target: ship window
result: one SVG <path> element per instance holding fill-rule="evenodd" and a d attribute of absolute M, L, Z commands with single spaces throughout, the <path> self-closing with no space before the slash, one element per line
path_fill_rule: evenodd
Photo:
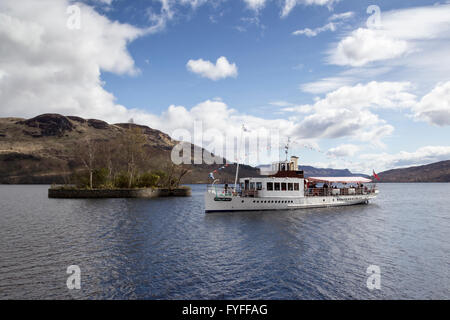
<path fill-rule="evenodd" d="M 275 191 L 279 191 L 280 189 L 280 183 L 279 182 L 275 182 L 274 185 L 274 189 Z"/>
<path fill-rule="evenodd" d="M 288 183 L 288 190 L 291 191 L 293 190 L 293 183 Z"/>
<path fill-rule="evenodd" d="M 260 182 L 256 182 L 256 189 L 258 190 L 262 190 L 262 183 Z"/>
<path fill-rule="evenodd" d="M 297 191 L 299 190 L 299 183 L 294 183 L 294 190 Z"/>
<path fill-rule="evenodd" d="M 282 191 L 286 191 L 286 183 L 281 183 L 281 189 Z"/>
<path fill-rule="evenodd" d="M 272 182 L 268 182 L 267 185 L 267 189 L 268 191 L 272 191 L 273 189 L 273 183 Z"/>
<path fill-rule="evenodd" d="M 255 183 L 251 182 L 250 185 L 250 190 L 254 190 L 255 188 Z"/>

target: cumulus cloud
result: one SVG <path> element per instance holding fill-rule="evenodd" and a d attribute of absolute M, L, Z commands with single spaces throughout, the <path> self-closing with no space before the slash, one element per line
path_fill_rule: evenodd
<path fill-rule="evenodd" d="M 393 38 L 382 31 L 378 30 L 359 28 L 340 41 L 336 48 L 333 49 L 329 61 L 333 64 L 341 65 L 360 66 L 364 65 L 370 62 L 396 58 L 401 56 L 408 51 L 408 44 L 406 41 Z"/>
<path fill-rule="evenodd" d="M 414 151 L 402 151 L 394 153 L 382 152 L 361 154 L 361 148 L 355 156 L 345 155 L 337 156 L 326 162 L 317 162 L 311 164 L 314 166 L 322 165 L 322 167 L 339 168 L 348 168 L 353 172 L 359 172 L 369 174 L 374 170 L 377 172 L 393 169 L 427 164 L 450 159 L 450 146 L 423 146 Z M 335 148 L 328 150 L 327 155 L 332 150 Z"/>
<path fill-rule="evenodd" d="M 226 57 L 222 56 L 223 57 L 218 58 L 215 64 L 209 61 L 206 61 L 202 59 L 194 60 L 189 60 L 186 66 L 188 70 L 199 75 L 216 81 L 216 80 L 223 79 L 229 77 L 236 77 L 238 73 L 238 69 L 235 63 L 229 63 Z"/>
<path fill-rule="evenodd" d="M 353 157 L 360 149 L 361 148 L 357 146 L 352 144 L 344 144 L 336 147 L 332 148 L 327 151 L 327 155 L 331 156 L 332 157 Z"/>
<path fill-rule="evenodd" d="M 330 9 L 332 8 L 333 4 L 334 4 L 340 1 L 341 0 L 285 0 L 284 3 L 281 14 L 282 18 L 288 16 L 290 12 L 294 9 L 294 7 L 301 4 L 306 5 L 315 5 L 326 6 Z"/>
<path fill-rule="evenodd" d="M 416 118 L 422 120 L 426 121 L 431 124 L 442 126 L 450 125 L 450 81 L 444 83 L 440 83 L 435 86 L 430 93 L 426 94 L 412 109 Z"/>
<path fill-rule="evenodd" d="M 360 66 L 375 62 L 395 59 L 402 58 L 407 54 L 412 56 L 419 65 L 425 61 L 433 64 L 440 63 L 434 59 L 434 51 L 444 51 L 447 56 L 450 52 L 445 40 L 450 39 L 450 4 L 439 4 L 431 6 L 411 8 L 381 12 L 381 25 L 376 28 L 359 28 L 344 36 L 329 52 L 329 62 L 338 65 Z M 407 60 L 404 64 L 411 64 L 411 60 Z"/>
<path fill-rule="evenodd" d="M 111 21 L 97 13 L 92 7 L 78 3 L 81 10 L 81 29 L 70 30 L 67 26 L 68 15 L 66 11 L 71 2 L 63 0 L 47 0 L 28 2 L 26 6 L 14 0 L 5 0 L 0 2 L 0 72 L 3 76 L 0 81 L 0 98 L 1 102 L 0 115 L 5 116 L 34 116 L 43 111 L 75 114 L 91 117 L 107 118 L 112 114 L 126 114 L 126 108 L 116 104 L 114 96 L 104 89 L 100 76 L 101 70 L 119 74 L 135 75 L 139 73 L 126 47 L 128 43 L 145 34 L 145 30 L 138 29 L 130 25 Z"/>
<path fill-rule="evenodd" d="M 440 161 L 447 160 L 450 158 L 450 146 L 427 146 L 418 148 L 416 151 L 411 152 L 401 151 L 397 153 L 393 154 L 386 153 L 366 154 L 359 157 L 365 162 L 366 166 L 376 168 L 381 171 L 382 170 L 418 165 L 427 164 Z"/>
<path fill-rule="evenodd" d="M 407 91 L 411 88 L 411 84 L 407 82 L 379 82 L 373 81 L 366 84 L 359 84 L 351 87 L 345 86 L 327 94 L 324 98 L 317 100 L 313 105 L 309 105 L 313 112 L 301 120 L 296 127 L 295 133 L 301 137 L 332 138 L 337 138 L 347 136 L 353 136 L 362 141 L 369 141 L 378 145 L 382 145 L 381 139 L 390 134 L 395 129 L 370 110 L 382 108 L 407 108 L 412 106 L 416 103 L 415 96 Z"/>
<path fill-rule="evenodd" d="M 283 110 L 293 112 L 292 116 L 286 119 L 267 119 L 242 113 L 229 107 L 226 103 L 220 100 L 207 100 L 196 105 L 191 108 L 173 105 L 160 115 L 142 114 L 130 114 L 133 118 L 170 134 L 177 129 L 185 129 L 192 132 L 195 121 L 202 121 L 205 130 L 216 129 L 223 133 L 232 133 L 236 134 L 243 123 L 253 132 L 261 128 L 268 130 L 275 130 L 284 138 L 289 136 L 294 140 L 313 143 L 316 139 L 325 138 L 348 138 L 354 140 L 367 142 L 378 146 L 382 145 L 383 138 L 391 134 L 394 130 L 393 126 L 387 123 L 372 111 L 382 108 L 408 108 L 415 104 L 415 96 L 407 92 L 412 86 L 408 83 L 384 82 L 371 82 L 369 83 L 343 87 L 328 94 L 323 98 L 310 105 L 299 105 L 284 101 L 276 101 L 269 103 Z M 333 153 L 342 152 L 346 148 L 347 153 L 351 153 L 354 148 L 346 146 L 332 151 Z"/>

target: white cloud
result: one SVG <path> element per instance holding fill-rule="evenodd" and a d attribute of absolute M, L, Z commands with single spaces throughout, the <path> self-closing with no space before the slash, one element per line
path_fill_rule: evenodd
<path fill-rule="evenodd" d="M 353 157 L 360 149 L 361 148 L 357 146 L 352 144 L 344 144 L 336 147 L 332 148 L 327 151 L 327 155 L 328 155 L 332 157 Z"/>
<path fill-rule="evenodd" d="M 299 30 L 294 31 L 292 34 L 295 35 L 305 35 L 308 37 L 314 37 L 321 33 L 325 31 L 335 31 L 336 29 L 336 25 L 333 23 L 331 22 L 323 26 L 313 29 L 307 28 Z"/>
<path fill-rule="evenodd" d="M 278 112 L 278 113 L 291 112 L 304 113 L 308 113 L 312 111 L 312 107 L 308 105 L 301 105 L 295 104 L 285 101 L 273 101 L 275 102 L 270 102 L 270 104 L 277 107 L 281 107 L 282 112 Z"/>
<path fill-rule="evenodd" d="M 325 78 L 318 81 L 307 83 L 300 85 L 300 89 L 305 92 L 316 94 L 322 93 L 326 93 L 339 88 L 343 86 L 351 84 L 353 79 L 346 77 L 331 77 L 329 78 Z"/>
<path fill-rule="evenodd" d="M 354 16 L 354 12 L 350 11 L 342 13 L 334 14 L 329 18 L 329 21 L 344 20 L 346 20 L 352 18 Z"/>
<path fill-rule="evenodd" d="M 160 3 L 160 9 L 156 13 L 153 7 L 149 7 L 146 12 L 149 20 L 153 25 L 145 29 L 147 33 L 154 33 L 159 32 L 163 30 L 167 27 L 168 22 L 172 21 L 179 14 L 182 8 L 190 7 L 193 11 L 194 10 L 208 2 L 206 0 L 154 0 Z"/>
<path fill-rule="evenodd" d="M 326 6 L 330 9 L 332 8 L 333 4 L 334 4 L 340 1 L 341 0 L 285 0 L 284 3 L 281 14 L 282 17 L 285 17 L 289 15 L 289 14 L 295 6 L 300 5 L 313 5 Z"/>
<path fill-rule="evenodd" d="M 407 91 L 413 87 L 410 82 L 379 82 L 373 81 L 366 84 L 358 84 L 354 86 L 344 86 L 334 91 L 327 94 L 325 98 L 321 99 L 314 104 L 314 107 L 319 110 L 325 110 L 343 108 L 361 109 L 366 108 L 404 108 L 413 106 L 415 103 L 415 96 Z"/>
<path fill-rule="evenodd" d="M 99 2 L 107 5 L 111 5 L 113 0 L 96 0 L 94 1 Z"/>
<path fill-rule="evenodd" d="M 211 61 L 206 61 L 202 59 L 194 60 L 189 60 L 186 66 L 188 70 L 201 76 L 208 78 L 212 80 L 216 80 L 223 79 L 229 77 L 236 77 L 238 74 L 238 69 L 235 63 L 229 63 L 226 57 L 219 57 L 214 65 Z"/>
<path fill-rule="evenodd" d="M 128 43 L 145 34 L 145 30 L 138 29 L 130 25 L 111 21 L 100 15 L 91 7 L 79 3 L 82 18 L 80 30 L 71 30 L 66 27 L 68 16 L 66 9 L 71 2 L 63 0 L 45 0 L 28 2 L 26 6 L 14 0 L 1 0 L 0 5 L 0 73 L 5 74 L 0 81 L 0 115 L 5 116 L 32 116 L 44 112 L 55 112 L 107 118 L 112 114 L 122 114 L 127 111 L 124 107 L 116 104 L 114 96 L 103 88 L 99 73 L 106 71 L 121 74 L 134 75 L 140 73 L 126 48 Z"/>
<path fill-rule="evenodd" d="M 450 55 L 450 49 L 446 43 L 450 38 L 450 5 L 446 4 L 395 10 L 381 13 L 381 26 L 375 29 L 359 28 L 344 36 L 329 52 L 329 62 L 338 65 L 360 66 L 379 61 L 394 60 L 398 63 L 411 66 L 421 65 L 425 63 L 442 65 L 435 58 L 435 53 L 444 51 L 442 57 Z M 409 60 L 403 59 L 405 55 L 412 56 Z"/>
<path fill-rule="evenodd" d="M 450 125 L 450 81 L 446 82 L 437 84 L 433 90 L 429 93 L 424 96 L 412 109 L 416 118 L 426 121 L 429 123 L 434 124 L 440 126 Z"/>
<path fill-rule="evenodd" d="M 294 33 L 291 34 L 296 35 L 305 35 L 308 37 L 314 37 L 323 32 L 328 31 L 332 31 L 332 32 L 336 31 L 337 27 L 343 24 L 342 20 L 346 20 L 350 18 L 354 15 L 354 12 L 346 12 L 338 14 L 334 14 L 328 18 L 329 21 L 333 21 L 335 22 L 330 22 L 321 27 L 313 28 L 315 29 L 306 28 L 292 32 Z"/>
<path fill-rule="evenodd" d="M 450 146 L 427 146 L 419 148 L 413 152 L 400 151 L 400 152 L 393 154 L 384 153 L 366 154 L 359 157 L 362 159 L 367 171 L 372 167 L 379 171 L 416 165 L 421 165 L 450 159 Z"/>
<path fill-rule="evenodd" d="M 375 145 L 382 145 L 382 139 L 386 136 L 391 134 L 394 128 L 372 112 L 373 109 L 382 108 L 406 108 L 415 103 L 414 96 L 406 92 L 410 87 L 410 83 L 400 83 L 390 82 L 382 83 L 372 82 L 364 85 L 360 84 L 352 87 L 343 87 L 329 94 L 324 98 L 317 101 L 312 105 L 298 105 L 285 101 L 274 101 L 269 104 L 297 113 L 310 113 L 306 116 L 294 115 L 286 119 L 266 119 L 241 113 L 228 107 L 225 102 L 218 100 L 207 100 L 189 109 L 183 106 L 170 106 L 167 111 L 160 115 L 149 118 L 147 124 L 169 133 L 180 127 L 191 131 L 194 121 L 202 121 L 204 129 L 215 128 L 222 132 L 239 132 L 240 127 L 244 122 L 251 131 L 263 128 L 270 130 L 279 130 L 282 137 L 289 136 L 293 139 L 300 141 L 310 141 L 321 138 L 339 138 L 346 137 L 350 139 L 369 142 Z M 351 152 L 350 147 L 347 147 L 347 152 Z M 134 119 L 140 119 L 138 114 Z"/>
<path fill-rule="evenodd" d="M 414 95 L 407 91 L 411 88 L 411 84 L 407 82 L 377 82 L 373 81 L 364 85 L 360 84 L 352 87 L 345 86 L 327 94 L 324 98 L 317 101 L 312 105 L 306 105 L 312 107 L 313 113 L 307 116 L 300 121 L 296 127 L 295 134 L 301 137 L 308 138 L 328 138 L 351 137 L 363 141 L 369 141 L 374 144 L 378 145 L 382 145 L 381 141 L 383 137 L 391 134 L 394 128 L 381 119 L 375 114 L 371 112 L 372 109 L 387 108 L 407 108 L 412 106 L 416 103 Z"/>
<path fill-rule="evenodd" d="M 392 169 L 428 164 L 440 161 L 444 161 L 450 159 L 450 146 L 423 146 L 412 152 L 404 151 L 393 153 L 382 152 L 361 154 L 361 149 L 352 156 L 350 155 L 343 155 L 333 158 L 326 162 L 315 162 L 311 164 L 317 167 L 319 166 L 333 168 L 349 168 L 353 173 L 358 172 L 368 174 L 372 174 L 372 170 L 379 172 Z M 331 148 L 326 154 L 333 150 Z"/>
<path fill-rule="evenodd" d="M 406 41 L 393 38 L 379 30 L 359 28 L 340 41 L 336 48 L 332 48 L 329 60 L 330 63 L 340 65 L 361 66 L 371 62 L 396 58 L 408 52 L 408 45 Z"/>
<path fill-rule="evenodd" d="M 261 9 L 265 6 L 266 0 L 244 0 L 244 1 L 250 9 L 257 11 Z"/>

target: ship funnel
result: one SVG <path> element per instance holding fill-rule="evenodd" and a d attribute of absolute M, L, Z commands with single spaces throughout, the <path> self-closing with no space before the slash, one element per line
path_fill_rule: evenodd
<path fill-rule="evenodd" d="M 298 169 L 298 160 L 299 158 L 295 156 L 291 156 L 290 163 L 290 170 L 293 171 L 297 171 Z"/>

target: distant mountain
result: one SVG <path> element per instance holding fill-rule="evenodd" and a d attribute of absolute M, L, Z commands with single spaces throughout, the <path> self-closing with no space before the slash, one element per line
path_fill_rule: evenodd
<path fill-rule="evenodd" d="M 446 160 L 430 164 L 405 168 L 388 170 L 383 172 L 378 173 L 380 178 L 380 182 L 450 182 L 450 160 Z"/>
<path fill-rule="evenodd" d="M 369 176 L 364 174 L 353 173 L 348 169 L 342 169 L 322 168 L 318 168 L 311 166 L 304 166 L 298 165 L 298 169 L 304 171 L 304 176 L 307 177 L 344 177 L 359 176 L 369 178 Z M 263 171 L 270 169 L 271 165 L 261 165 L 257 167 Z"/>
<path fill-rule="evenodd" d="M 164 164 L 169 162 L 171 150 L 178 142 L 163 132 L 144 126 L 129 123 L 109 124 L 103 121 L 94 119 L 85 119 L 73 116 L 65 116 L 57 114 L 43 114 L 31 119 L 13 118 L 0 118 L 0 183 L 7 184 L 31 184 L 38 183 L 42 184 L 61 183 L 67 182 L 67 177 L 78 168 L 82 168 L 82 164 L 75 161 L 74 156 L 87 138 L 93 141 L 108 141 L 114 144 L 129 130 L 135 127 L 141 128 L 145 136 L 145 153 L 155 169 L 160 169 Z M 219 164 L 211 165 L 201 164 L 188 166 L 191 172 L 183 178 L 182 183 L 208 183 L 208 173 L 218 168 Z M 227 182 L 234 182 L 235 164 L 217 172 L 215 176 Z M 242 165 L 239 170 L 242 175 L 251 176 L 259 175 L 259 170 L 250 166 Z"/>
<path fill-rule="evenodd" d="M 299 170 L 303 170 L 304 172 L 305 177 L 349 177 L 353 176 L 366 177 L 368 178 L 370 176 L 363 174 L 357 173 L 353 173 L 348 169 L 340 169 L 322 168 L 318 168 L 310 166 L 299 166 Z"/>

